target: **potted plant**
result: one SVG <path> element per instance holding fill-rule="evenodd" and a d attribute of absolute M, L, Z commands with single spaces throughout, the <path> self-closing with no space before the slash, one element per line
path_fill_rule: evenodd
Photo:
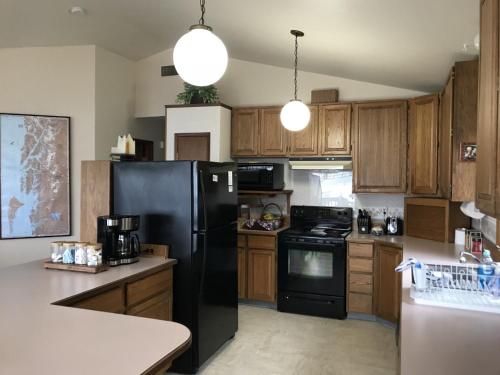
<path fill-rule="evenodd" d="M 214 85 L 206 86 L 202 87 L 196 86 L 186 83 L 184 83 L 184 91 L 178 94 L 176 100 L 177 103 L 186 104 L 218 103 L 219 99 L 217 89 Z"/>

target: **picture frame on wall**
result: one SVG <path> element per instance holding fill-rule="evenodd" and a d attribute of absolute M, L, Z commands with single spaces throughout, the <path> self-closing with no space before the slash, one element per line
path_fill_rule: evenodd
<path fill-rule="evenodd" d="M 64 116 L 34 115 L 30 114 L 0 113 L 0 239 L 10 239 L 67 236 L 71 235 L 71 199 L 70 166 L 70 117 Z"/>
<path fill-rule="evenodd" d="M 467 142 L 462 142 L 460 145 L 460 160 L 466 162 L 472 162 L 476 161 L 477 155 L 477 146 L 475 143 Z"/>

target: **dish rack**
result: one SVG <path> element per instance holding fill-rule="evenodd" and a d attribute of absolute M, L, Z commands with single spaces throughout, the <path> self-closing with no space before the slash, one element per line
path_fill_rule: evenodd
<path fill-rule="evenodd" d="M 444 265 L 426 264 L 426 270 L 425 287 L 417 289 L 415 282 L 416 276 L 414 267 L 412 267 L 412 274 L 413 284 L 410 291 L 410 296 L 416 303 L 420 304 L 494 313 L 500 313 L 500 276 L 496 275 L 486 275 L 478 274 L 478 266 L 472 265 Z"/>

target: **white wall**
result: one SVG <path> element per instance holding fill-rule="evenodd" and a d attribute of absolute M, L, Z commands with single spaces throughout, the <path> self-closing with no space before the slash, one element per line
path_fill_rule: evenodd
<path fill-rule="evenodd" d="M 207 106 L 203 107 L 191 107 L 167 108 L 166 137 L 166 156 L 167 160 L 175 160 L 175 133 L 201 133 L 206 132 L 210 133 L 210 161 L 222 162 L 226 161 L 230 161 L 230 131 L 231 111 L 225 107 L 217 106 Z"/>
<path fill-rule="evenodd" d="M 95 140 L 96 160 L 105 160 L 109 159 L 110 151 L 112 146 L 116 145 L 118 135 L 131 132 L 133 136 L 134 118 L 135 92 L 135 87 L 134 62 L 128 59 L 99 47 L 95 47 Z"/>
<path fill-rule="evenodd" d="M 95 83 L 95 48 L 91 46 L 74 46 L 70 47 L 57 47 L 0 49 L 0 112 L 71 116 L 71 180 L 72 238 L 78 238 L 80 209 L 80 161 L 94 159 L 94 153 Z M 48 257 L 51 238 L 40 239 L 0 240 L 0 267 L 42 258 Z"/>
<path fill-rule="evenodd" d="M 289 69 L 234 59 L 230 59 L 228 69 L 222 79 L 216 84 L 222 102 L 231 106 L 270 105 L 280 105 L 289 101 L 293 94 L 293 70 Z M 164 105 L 175 103 L 176 95 L 184 90 L 182 81 L 179 76 L 165 77 L 160 77 L 161 66 L 173 64 L 172 55 L 172 48 L 136 62 L 136 88 L 137 92 L 135 112 L 137 117 L 164 116 Z M 298 81 L 298 96 L 305 102 L 309 102 L 311 90 L 325 88 L 338 88 L 341 101 L 392 98 L 406 98 L 425 94 L 420 92 L 319 74 L 300 71 Z"/>

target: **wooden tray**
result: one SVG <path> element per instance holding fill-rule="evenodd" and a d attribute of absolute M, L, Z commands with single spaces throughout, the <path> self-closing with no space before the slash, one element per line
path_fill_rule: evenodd
<path fill-rule="evenodd" d="M 79 272 L 92 273 L 94 274 L 105 271 L 110 267 L 108 265 L 90 266 L 73 264 L 55 263 L 51 261 L 44 261 L 44 268 L 49 269 L 53 269 L 69 271 Z"/>

